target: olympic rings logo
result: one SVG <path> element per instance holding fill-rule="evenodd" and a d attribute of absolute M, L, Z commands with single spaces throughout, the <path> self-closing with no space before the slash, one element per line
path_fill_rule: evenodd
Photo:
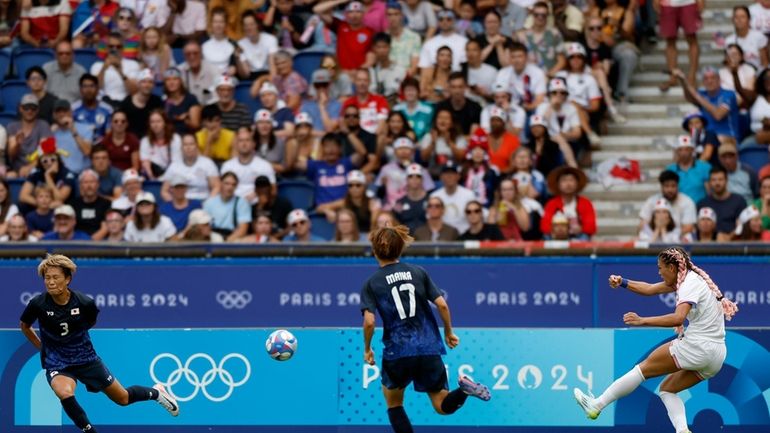
<path fill-rule="evenodd" d="M 226 309 L 244 309 L 252 300 L 252 293 L 249 291 L 226 291 L 218 291 L 216 295 L 216 301 Z"/>
<path fill-rule="evenodd" d="M 38 292 L 25 292 L 27 291 L 20 293 L 20 298 L 19 298 L 22 305 L 27 305 L 31 299 L 38 295 L 40 293 Z"/>
<path fill-rule="evenodd" d="M 239 353 L 231 353 L 223 357 L 218 364 L 214 360 L 210 355 L 203 353 L 196 353 L 189 357 L 183 364 L 178 356 L 170 353 L 161 353 L 152 360 L 149 369 L 150 375 L 152 380 L 165 386 L 170 394 L 178 401 L 185 402 L 192 400 L 201 392 L 207 399 L 213 402 L 221 402 L 227 400 L 232 394 L 236 388 L 241 386 L 249 380 L 251 373 L 251 366 L 247 358 Z M 245 367 L 245 373 L 242 379 L 235 381 L 232 374 L 224 368 L 226 363 L 232 359 L 236 359 L 241 361 Z M 175 368 L 168 376 L 166 380 L 160 380 L 157 376 L 155 371 L 157 363 L 163 359 L 169 359 L 175 364 Z M 193 387 L 193 391 L 187 396 L 179 396 L 173 392 L 173 387 L 180 382 L 183 378 Z M 215 396 L 210 394 L 207 387 L 213 383 L 217 378 L 227 387 L 227 391 L 221 396 Z M 206 372 L 200 375 L 191 368 L 191 364 L 198 359 L 206 360 L 210 367 Z"/>

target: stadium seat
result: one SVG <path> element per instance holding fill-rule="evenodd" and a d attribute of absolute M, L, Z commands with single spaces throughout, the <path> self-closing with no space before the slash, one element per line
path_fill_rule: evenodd
<path fill-rule="evenodd" d="M 767 146 L 750 146 L 744 148 L 739 151 L 740 162 L 749 166 L 757 172 L 764 166 L 770 163 L 770 154 Z"/>
<path fill-rule="evenodd" d="M 49 49 L 44 49 L 24 48 L 26 49 L 21 49 L 14 54 L 13 58 L 13 62 L 16 73 L 16 77 L 23 80 L 25 76 L 26 71 L 33 66 L 40 66 L 54 59 L 53 51 Z"/>
<path fill-rule="evenodd" d="M 152 193 L 155 197 L 157 202 L 162 202 L 161 196 L 161 192 L 162 182 L 157 180 L 144 180 L 142 188 L 143 191 Z"/>
<path fill-rule="evenodd" d="M 311 233 L 326 240 L 331 240 L 334 238 L 335 230 L 335 225 L 329 222 L 324 214 L 317 213 L 313 213 L 309 215 L 311 222 Z"/>
<path fill-rule="evenodd" d="M 246 105 L 250 113 L 252 118 L 258 109 L 262 107 L 261 103 L 258 98 L 252 98 L 250 95 L 250 89 L 252 85 L 252 81 L 242 81 L 237 84 L 235 90 L 235 96 L 236 101 L 240 102 Z"/>
<path fill-rule="evenodd" d="M 25 81 L 19 80 L 10 80 L 3 82 L 0 86 L 0 95 L 2 95 L 2 102 L 3 112 L 8 113 L 16 114 L 18 109 L 18 105 L 24 95 L 30 92 L 30 90 L 27 86 Z"/>
<path fill-rule="evenodd" d="M 13 203 L 19 203 L 19 195 L 23 185 L 26 179 L 20 178 L 10 179 L 7 180 L 9 187 Z"/>
<path fill-rule="evenodd" d="M 312 73 L 320 67 L 321 59 L 328 53 L 317 51 L 308 51 L 302 52 L 296 54 L 293 59 L 293 68 L 310 83 L 312 77 Z"/>
<path fill-rule="evenodd" d="M 172 48 L 172 55 L 176 65 L 178 66 L 185 62 L 185 60 L 182 48 Z"/>
<path fill-rule="evenodd" d="M 74 50 L 74 54 L 75 62 L 80 65 L 88 72 L 93 64 L 100 60 L 97 55 L 95 50 L 91 48 L 82 48 Z"/>
<path fill-rule="evenodd" d="M 6 75 L 9 71 L 9 67 L 11 63 L 11 58 L 10 54 L 4 51 L 0 51 L 0 79 L 4 79 Z"/>
<path fill-rule="evenodd" d="M 278 195 L 289 200 L 294 208 L 309 210 L 313 205 L 314 201 L 314 185 L 307 181 L 281 181 L 278 186 Z"/>
<path fill-rule="evenodd" d="M 8 124 L 18 119 L 18 117 L 16 113 L 10 112 L 2 112 L 4 113 L 0 113 L 0 123 L 3 127 L 7 128 Z"/>

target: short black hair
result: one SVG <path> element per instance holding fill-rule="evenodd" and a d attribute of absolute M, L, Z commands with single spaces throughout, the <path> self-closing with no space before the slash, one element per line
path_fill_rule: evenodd
<path fill-rule="evenodd" d="M 328 142 L 332 142 L 341 147 L 341 143 L 339 138 L 337 134 L 333 133 L 327 133 L 322 137 L 321 142 L 322 145 Z M 349 106 L 350 107 L 346 107 L 346 109 L 351 107 Z"/>
<path fill-rule="evenodd" d="M 217 104 L 211 104 L 203 107 L 201 112 L 201 116 L 202 120 L 212 120 L 218 117 L 221 118 L 222 114 L 221 110 Z"/>
<path fill-rule="evenodd" d="M 660 173 L 658 180 L 661 185 L 669 181 L 675 181 L 678 185 L 680 180 L 680 179 L 679 175 L 675 172 L 671 170 L 665 170 Z"/>
<path fill-rule="evenodd" d="M 90 81 L 97 85 L 98 88 L 99 82 L 98 77 L 93 75 L 89 73 L 84 73 L 79 80 L 79 86 L 83 85 L 84 81 Z"/>
<path fill-rule="evenodd" d="M 504 48 L 505 48 L 512 52 L 521 51 L 525 53 L 525 54 L 529 52 L 527 46 L 517 41 L 515 41 L 509 40 L 504 43 Z"/>
<path fill-rule="evenodd" d="M 33 73 L 37 73 L 41 75 L 45 81 L 46 79 L 47 81 L 47 75 L 46 73 L 41 66 L 36 65 L 31 67 L 25 72 L 25 79 L 28 81 Z"/>
<path fill-rule="evenodd" d="M 97 153 L 101 152 L 105 152 L 109 153 L 109 152 L 106 146 L 102 144 L 97 144 L 92 147 L 90 156 L 92 157 Z"/>
<path fill-rule="evenodd" d="M 728 172 L 725 168 L 721 166 L 716 165 L 711 168 L 711 169 L 709 173 L 709 177 L 710 177 L 715 174 L 719 173 L 723 173 L 726 177 L 728 176 Z"/>
<path fill-rule="evenodd" d="M 448 82 L 450 82 L 457 79 L 461 79 L 465 82 L 467 83 L 467 79 L 466 78 L 465 73 L 464 73 L 460 71 L 451 72 L 448 78 Z"/>
<path fill-rule="evenodd" d="M 383 42 L 390 46 L 392 41 L 390 35 L 386 33 L 382 32 L 378 32 L 380 33 L 375 34 L 372 40 L 372 45 L 374 45 L 380 42 Z"/>

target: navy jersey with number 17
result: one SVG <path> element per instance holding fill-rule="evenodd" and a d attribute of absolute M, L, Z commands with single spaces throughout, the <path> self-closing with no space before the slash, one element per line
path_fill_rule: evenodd
<path fill-rule="evenodd" d="M 435 317 L 429 304 L 442 295 L 425 270 L 417 266 L 401 263 L 394 263 L 381 268 L 370 277 L 362 288 L 361 301 L 361 310 L 379 314 L 383 322 L 384 361 L 408 357 L 430 355 L 444 355 L 446 351 Z"/>

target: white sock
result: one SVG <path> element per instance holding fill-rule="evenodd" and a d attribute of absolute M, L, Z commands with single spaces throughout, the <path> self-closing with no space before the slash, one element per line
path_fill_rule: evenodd
<path fill-rule="evenodd" d="M 661 391 L 659 395 L 667 410 L 670 420 L 674 427 L 676 432 L 679 433 L 687 432 L 688 430 L 684 404 L 680 397 L 677 394 Z"/>
<path fill-rule="evenodd" d="M 611 403 L 629 394 L 637 388 L 645 379 L 638 365 L 637 365 L 623 376 L 613 382 L 602 395 L 595 400 L 595 404 L 599 410 L 601 410 Z"/>

